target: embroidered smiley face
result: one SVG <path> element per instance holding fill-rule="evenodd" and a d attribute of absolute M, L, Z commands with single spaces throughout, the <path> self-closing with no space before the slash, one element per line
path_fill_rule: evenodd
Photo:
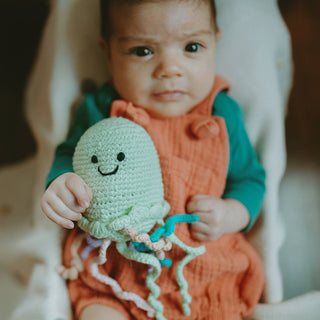
<path fill-rule="evenodd" d="M 117 165 L 113 171 L 109 172 L 103 172 L 100 165 L 98 168 L 98 172 L 103 176 L 107 176 L 111 175 L 116 174 L 119 168 L 119 165 Z M 121 162 L 125 159 L 125 154 L 123 152 L 120 152 L 119 154 L 118 152 L 117 159 L 120 163 Z M 95 155 L 94 154 L 91 158 L 91 162 L 95 164 L 99 162 L 98 159 L 99 158 Z"/>

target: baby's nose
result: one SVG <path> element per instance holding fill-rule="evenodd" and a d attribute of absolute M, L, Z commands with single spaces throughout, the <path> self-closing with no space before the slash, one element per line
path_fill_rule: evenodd
<path fill-rule="evenodd" d="M 178 57 L 175 56 L 171 54 L 170 55 L 166 55 L 162 56 L 154 72 L 154 77 L 158 79 L 168 78 L 177 77 L 182 77 L 183 75 L 183 70 L 180 62 L 179 61 Z"/>

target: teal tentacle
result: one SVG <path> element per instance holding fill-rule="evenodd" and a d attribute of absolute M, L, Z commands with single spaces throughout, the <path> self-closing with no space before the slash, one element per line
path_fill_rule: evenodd
<path fill-rule="evenodd" d="M 205 246 L 202 246 L 195 248 L 189 246 L 184 243 L 173 234 L 168 237 L 173 243 L 174 243 L 187 252 L 187 254 L 179 263 L 177 267 L 176 273 L 177 281 L 180 287 L 180 290 L 183 301 L 183 305 L 182 306 L 183 312 L 186 316 L 190 316 L 191 312 L 189 305 L 191 303 L 192 299 L 192 298 L 188 292 L 188 284 L 183 275 L 183 270 L 184 266 L 197 256 L 201 255 L 202 254 L 206 251 Z"/>
<path fill-rule="evenodd" d="M 170 236 L 174 231 L 176 226 L 174 225 L 177 223 L 191 223 L 195 222 L 199 220 L 199 217 L 195 215 L 191 214 L 179 214 L 181 215 L 176 215 L 169 217 L 163 225 L 156 229 L 150 237 L 150 241 L 154 242 L 158 241 L 161 236 Z"/>
<path fill-rule="evenodd" d="M 131 250 L 127 246 L 125 242 L 120 242 L 115 245 L 120 254 L 131 260 L 150 265 L 153 267 L 153 271 L 149 273 L 147 277 L 147 285 L 151 291 L 148 297 L 148 302 L 155 310 L 156 319 L 159 320 L 167 320 L 163 315 L 163 306 L 161 302 L 157 300 L 160 294 L 160 288 L 155 282 L 161 272 L 161 266 L 158 259 L 154 256 L 150 254 Z"/>

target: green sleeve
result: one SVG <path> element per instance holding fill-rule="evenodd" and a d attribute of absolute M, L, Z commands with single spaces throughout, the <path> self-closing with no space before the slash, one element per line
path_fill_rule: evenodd
<path fill-rule="evenodd" d="M 106 84 L 95 92 L 86 95 L 78 109 L 74 124 L 66 140 L 57 147 L 53 163 L 46 180 L 46 189 L 52 181 L 60 175 L 67 172 L 73 172 L 72 158 L 78 141 L 85 131 L 90 127 L 99 121 L 109 116 L 112 101 L 118 97 L 115 91 L 109 84 Z"/>
<path fill-rule="evenodd" d="M 214 115 L 223 117 L 225 120 L 229 137 L 230 152 L 230 156 L 227 180 L 226 187 L 222 198 L 232 198 L 238 200 L 246 206 L 250 215 L 250 222 L 244 232 L 248 232 L 258 217 L 262 204 L 263 198 L 265 191 L 265 171 L 259 162 L 247 134 L 244 123 L 242 113 L 238 104 L 223 91 L 218 94 L 214 103 Z"/>

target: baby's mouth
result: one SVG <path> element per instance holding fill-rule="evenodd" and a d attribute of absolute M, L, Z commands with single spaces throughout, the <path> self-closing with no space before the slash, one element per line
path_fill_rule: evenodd
<path fill-rule="evenodd" d="M 119 168 L 119 165 L 117 165 L 115 169 L 111 172 L 109 172 L 105 173 L 101 171 L 100 167 L 98 167 L 98 171 L 102 176 L 106 176 L 116 174 Z"/>
<path fill-rule="evenodd" d="M 156 93 L 153 94 L 154 99 L 164 102 L 177 101 L 181 99 L 184 95 L 185 94 L 183 91 L 177 90 L 169 90 L 165 91 Z"/>

